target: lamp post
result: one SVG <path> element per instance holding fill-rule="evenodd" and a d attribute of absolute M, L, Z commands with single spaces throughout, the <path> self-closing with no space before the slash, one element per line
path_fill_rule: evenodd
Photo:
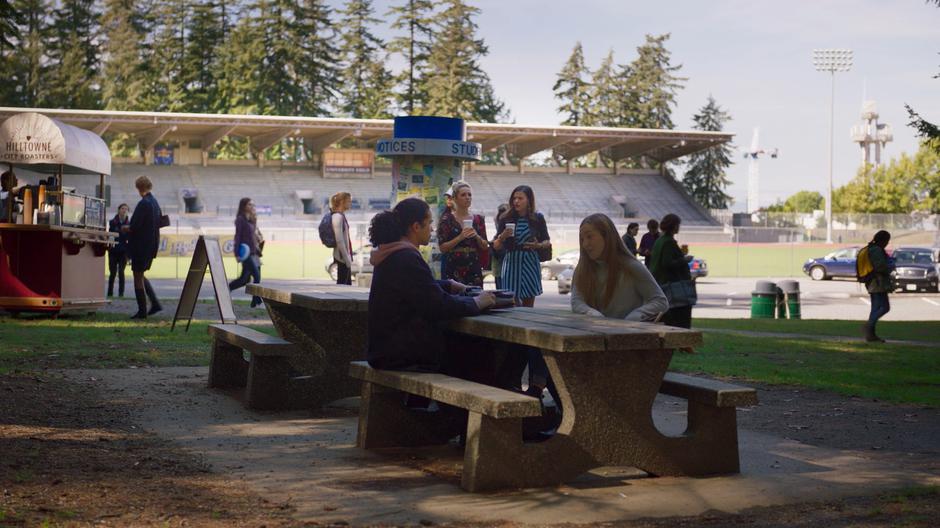
<path fill-rule="evenodd" d="M 848 49 L 813 49 L 813 63 L 816 70 L 829 72 L 831 76 L 830 110 L 829 131 L 829 170 L 828 189 L 826 203 L 827 243 L 832 243 L 832 202 L 833 180 L 833 166 L 834 100 L 834 72 L 846 72 L 850 70 L 853 62 L 853 51 Z"/>

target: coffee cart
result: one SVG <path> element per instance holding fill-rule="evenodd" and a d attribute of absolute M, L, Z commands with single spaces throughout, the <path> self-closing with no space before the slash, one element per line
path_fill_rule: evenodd
<path fill-rule="evenodd" d="M 70 311 L 93 312 L 106 304 L 105 285 L 106 251 L 114 242 L 117 234 L 109 233 L 104 197 L 105 179 L 112 172 L 109 148 L 97 134 L 30 111 L 12 116 L 0 125 L 0 171 L 11 170 L 23 184 L 4 202 L 6 222 L 0 223 L 0 309 L 16 314 L 20 312 L 44 312 L 54 314 Z M 69 186 L 69 175 L 90 174 L 99 176 L 97 196 L 82 195 Z M 33 183 L 16 174 L 18 168 L 50 177 Z"/>

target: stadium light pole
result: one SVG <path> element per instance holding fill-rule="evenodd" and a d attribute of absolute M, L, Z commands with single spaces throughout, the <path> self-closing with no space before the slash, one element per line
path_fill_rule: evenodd
<path fill-rule="evenodd" d="M 832 208 L 833 174 L 834 114 L 834 81 L 836 72 L 846 72 L 851 69 L 853 61 L 853 51 L 849 49 L 813 49 L 813 63 L 816 70 L 829 72 L 831 76 L 830 110 L 829 129 L 829 168 L 828 189 L 825 209 L 827 228 L 826 242 L 832 244 Z"/>

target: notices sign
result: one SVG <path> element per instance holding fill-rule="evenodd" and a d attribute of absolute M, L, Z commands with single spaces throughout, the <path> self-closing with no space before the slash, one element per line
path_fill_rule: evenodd
<path fill-rule="evenodd" d="M 154 165 L 173 165 L 174 155 L 174 150 L 172 145 L 160 144 L 154 147 Z"/>

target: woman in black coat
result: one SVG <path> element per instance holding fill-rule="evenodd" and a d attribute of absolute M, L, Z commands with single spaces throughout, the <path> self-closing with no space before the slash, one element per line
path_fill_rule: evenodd
<path fill-rule="evenodd" d="M 144 275 L 150 268 L 153 260 L 157 255 L 160 240 L 159 231 L 162 212 L 156 198 L 151 194 L 152 183 L 145 175 L 135 179 L 135 186 L 142 198 L 135 207 L 130 224 L 123 229 L 129 234 L 128 247 L 128 255 L 132 262 L 131 266 L 133 270 L 135 294 L 139 310 L 133 315 L 131 319 L 142 319 L 163 310 L 151 285 Z M 148 296 L 152 307 L 147 311 L 147 300 Z"/>
<path fill-rule="evenodd" d="M 108 249 L 109 263 L 109 278 L 107 296 L 112 298 L 113 294 L 115 277 L 117 276 L 119 280 L 119 296 L 123 298 L 125 289 L 125 270 L 128 259 L 127 255 L 129 234 L 123 230 L 123 226 L 129 226 L 130 220 L 128 213 L 130 208 L 125 202 L 119 205 L 117 214 L 109 221 L 109 231 L 118 234 L 115 245 Z"/>

